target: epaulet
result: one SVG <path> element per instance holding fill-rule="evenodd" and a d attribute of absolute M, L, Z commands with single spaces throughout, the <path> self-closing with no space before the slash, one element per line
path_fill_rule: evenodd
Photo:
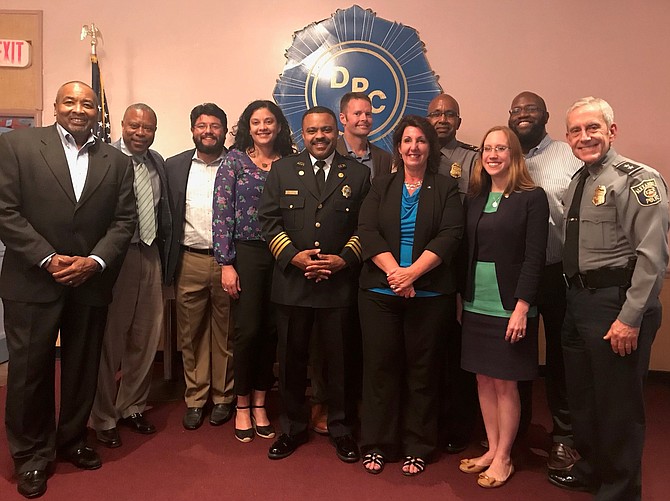
<path fill-rule="evenodd" d="M 627 160 L 625 160 L 613 166 L 617 169 L 627 174 L 627 175 L 632 176 L 637 173 L 641 170 L 643 170 L 642 166 L 635 164 Z"/>
<path fill-rule="evenodd" d="M 479 148 L 476 146 L 462 142 L 457 140 L 457 144 L 459 147 L 473 151 L 479 151 Z"/>
<path fill-rule="evenodd" d="M 579 177 L 582 172 L 586 167 L 585 165 L 581 165 L 583 166 L 579 169 L 573 174 L 571 179 L 575 179 L 575 178 Z"/>

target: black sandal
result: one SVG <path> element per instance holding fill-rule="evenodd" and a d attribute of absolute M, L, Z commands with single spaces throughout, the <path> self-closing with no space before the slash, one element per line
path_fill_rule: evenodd
<path fill-rule="evenodd" d="M 404 476 L 415 476 L 421 473 L 425 470 L 425 462 L 422 458 L 418 457 L 410 456 L 406 456 L 405 460 L 403 464 L 403 468 L 409 466 L 415 466 L 418 470 L 415 472 L 406 471 L 403 469 L 402 471 Z"/>
<path fill-rule="evenodd" d="M 378 453 L 374 452 L 365 454 L 363 461 L 363 465 L 367 473 L 375 475 L 380 474 L 383 470 L 385 466 L 385 457 Z M 366 467 L 372 464 L 379 466 L 379 469 L 373 469 Z"/>
<path fill-rule="evenodd" d="M 254 437 L 254 427 L 246 429 L 241 429 L 235 428 L 234 432 L 235 438 L 241 442 L 246 443 L 251 442 Z M 246 410 L 250 409 L 250 406 L 236 406 L 236 411 L 242 410 Z"/>
<path fill-rule="evenodd" d="M 270 439 L 274 438 L 276 433 L 274 428 L 271 424 L 263 426 L 257 425 L 252 411 L 251 418 L 253 428 L 258 436 L 262 438 Z M 251 405 L 251 408 L 264 408 L 266 405 Z"/>

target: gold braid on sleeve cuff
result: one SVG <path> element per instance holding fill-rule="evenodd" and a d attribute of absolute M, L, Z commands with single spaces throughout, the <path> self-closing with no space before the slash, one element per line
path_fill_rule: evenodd
<path fill-rule="evenodd" d="M 361 261 L 362 253 L 362 249 L 359 238 L 358 236 L 352 236 L 349 240 L 345 246 L 345 248 L 349 248 L 356 256 L 359 261 Z"/>
<path fill-rule="evenodd" d="M 292 242 L 286 232 L 281 232 L 271 240 L 269 244 L 269 248 L 275 259 L 277 259 L 286 246 L 287 246 Z"/>

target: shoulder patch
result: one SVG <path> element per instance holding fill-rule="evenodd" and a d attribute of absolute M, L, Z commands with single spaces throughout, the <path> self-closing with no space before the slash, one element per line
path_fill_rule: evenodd
<path fill-rule="evenodd" d="M 462 148 L 467 149 L 473 151 L 479 151 L 479 148 L 476 146 L 461 142 L 462 141 L 457 141 L 457 145 Z"/>
<path fill-rule="evenodd" d="M 630 176 L 635 174 L 644 168 L 639 165 L 633 163 L 629 161 L 624 161 L 613 166 L 618 170 L 625 173 Z"/>
<path fill-rule="evenodd" d="M 661 200 L 661 196 L 655 179 L 647 179 L 630 188 L 636 199 L 641 206 L 650 206 L 659 204 Z"/>

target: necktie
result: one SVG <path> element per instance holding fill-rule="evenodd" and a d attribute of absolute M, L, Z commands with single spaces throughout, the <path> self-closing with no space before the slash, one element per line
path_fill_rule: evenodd
<path fill-rule="evenodd" d="M 563 269 L 566 276 L 572 277 L 579 272 L 579 213 L 585 182 L 589 175 L 587 167 L 583 169 L 577 184 L 567 216 L 563 257 Z"/>
<path fill-rule="evenodd" d="M 322 193 L 325 187 L 325 173 L 324 169 L 326 162 L 322 160 L 318 160 L 315 164 L 317 167 L 316 177 L 317 185 L 320 193 Z"/>
<path fill-rule="evenodd" d="M 147 245 L 151 245 L 156 236 L 156 227 L 154 209 L 153 192 L 148 170 L 144 162 L 140 162 L 135 168 L 135 180 L 134 184 L 138 214 L 140 240 Z"/>

